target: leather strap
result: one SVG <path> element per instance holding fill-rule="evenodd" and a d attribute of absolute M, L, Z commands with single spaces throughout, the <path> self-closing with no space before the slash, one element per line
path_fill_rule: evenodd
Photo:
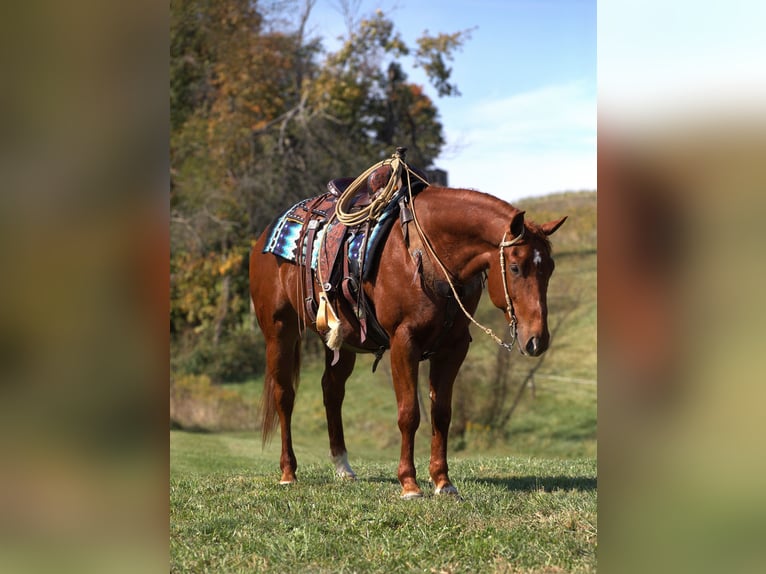
<path fill-rule="evenodd" d="M 343 258 L 343 277 L 341 283 L 341 289 L 344 297 L 352 307 L 359 322 L 360 326 L 360 340 L 362 344 L 366 341 L 367 335 L 366 315 L 363 308 L 360 304 L 360 299 L 363 295 L 361 290 L 361 286 L 356 277 L 353 276 L 350 270 L 349 255 L 347 252 Z"/>
<path fill-rule="evenodd" d="M 436 270 L 431 259 L 428 255 L 424 244 L 416 228 L 413 228 L 412 233 L 409 232 L 409 223 L 413 220 L 413 216 L 406 198 L 399 199 L 400 213 L 400 219 L 402 230 L 404 240 L 411 258 L 415 266 L 415 271 L 413 275 L 413 282 L 416 282 L 419 274 L 422 287 L 432 293 L 437 294 L 435 287 L 435 283 L 437 278 Z"/>
<path fill-rule="evenodd" d="M 311 266 L 313 255 L 313 247 L 320 221 L 316 219 L 310 219 L 307 226 L 306 243 L 306 256 L 303 265 L 303 269 L 305 285 L 305 305 L 307 317 L 310 323 L 316 323 L 316 310 L 317 306 L 315 296 L 313 273 Z"/>
<path fill-rule="evenodd" d="M 319 279 L 323 284 L 323 289 L 327 292 L 331 292 L 335 287 L 332 275 L 335 268 L 338 256 L 344 243 L 344 238 L 348 229 L 347 227 L 336 220 L 333 224 L 328 224 L 329 226 L 322 238 L 317 266 L 317 272 Z"/>

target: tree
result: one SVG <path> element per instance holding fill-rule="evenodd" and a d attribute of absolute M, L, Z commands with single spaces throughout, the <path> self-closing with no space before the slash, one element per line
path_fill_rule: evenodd
<path fill-rule="evenodd" d="M 396 145 L 408 146 L 410 162 L 428 168 L 444 144 L 437 108 L 420 86 L 409 83 L 398 61 L 412 52 L 395 30 L 393 22 L 380 11 L 358 23 L 337 52 L 323 54 L 320 38 L 306 38 L 306 25 L 315 0 L 305 0 L 296 18 L 286 18 L 287 12 L 266 14 L 259 2 L 252 0 L 171 0 L 171 145 L 171 330 L 176 366 L 196 372 L 207 369 L 217 348 L 221 356 L 250 330 L 246 264 L 253 241 L 279 211 L 304 197 L 320 193 L 329 179 L 342 175 L 355 175 L 391 153 Z M 449 82 L 450 71 L 442 64 L 462 43 L 467 33 L 456 33 L 447 43 L 419 42 L 414 58 L 416 65 L 427 66 L 441 96 L 458 93 Z M 222 368 L 234 378 L 245 374 Z M 199 349 L 214 349 L 200 359 Z M 246 365 L 246 373 L 259 366 Z"/>

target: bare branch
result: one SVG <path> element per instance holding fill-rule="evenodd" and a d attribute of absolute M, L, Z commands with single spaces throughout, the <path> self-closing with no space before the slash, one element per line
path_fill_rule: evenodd
<path fill-rule="evenodd" d="M 352 35 L 353 31 L 356 27 L 359 20 L 359 14 L 361 6 L 361 0 L 337 0 L 336 10 L 342 15 L 347 31 L 348 38 Z"/>

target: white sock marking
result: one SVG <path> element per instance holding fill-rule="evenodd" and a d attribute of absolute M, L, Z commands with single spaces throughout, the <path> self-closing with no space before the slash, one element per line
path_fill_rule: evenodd
<path fill-rule="evenodd" d="M 346 451 L 341 454 L 334 457 L 330 452 L 330 457 L 336 471 L 336 475 L 342 478 L 356 479 L 356 475 L 348 463 L 348 456 Z"/>
<path fill-rule="evenodd" d="M 449 484 L 444 487 L 439 487 L 435 488 L 434 494 L 439 495 L 458 495 L 457 489 L 453 485 Z"/>

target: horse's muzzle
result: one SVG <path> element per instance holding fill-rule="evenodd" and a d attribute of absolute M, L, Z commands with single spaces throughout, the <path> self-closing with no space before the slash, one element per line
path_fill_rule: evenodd
<path fill-rule="evenodd" d="M 537 336 L 534 336 L 529 338 L 524 346 L 520 348 L 522 354 L 535 357 L 541 355 L 547 349 L 547 345 L 542 342 L 541 338 Z"/>

